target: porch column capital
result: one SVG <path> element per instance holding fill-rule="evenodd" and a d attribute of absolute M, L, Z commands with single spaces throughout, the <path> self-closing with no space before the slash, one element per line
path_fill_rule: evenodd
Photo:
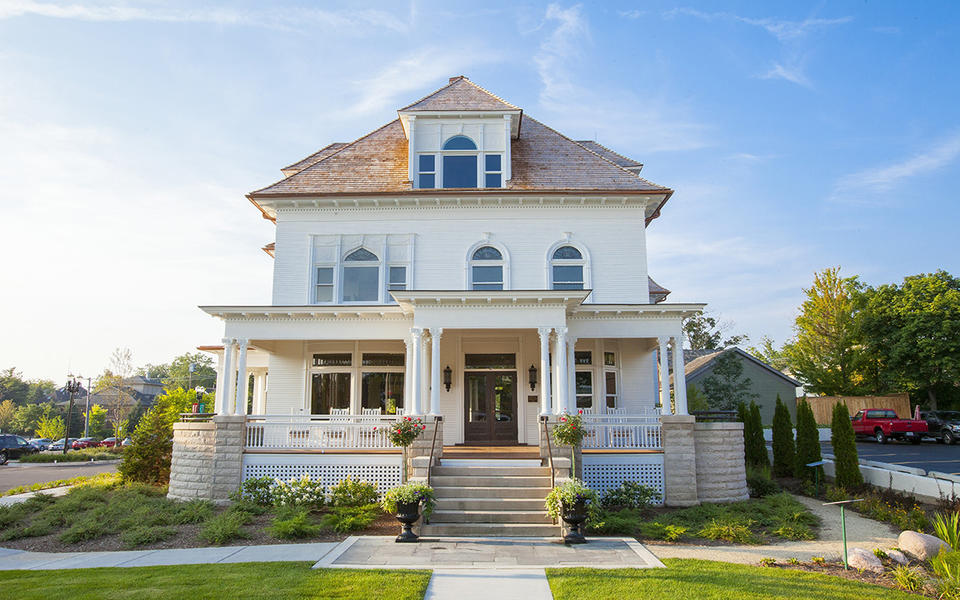
<path fill-rule="evenodd" d="M 537 331 L 541 339 L 545 338 L 549 338 L 549 337 L 553 331 L 553 327 L 539 327 Z"/>
<path fill-rule="evenodd" d="M 568 326 L 559 326 L 555 328 L 558 339 L 566 339 L 568 331 Z"/>
<path fill-rule="evenodd" d="M 418 327 L 410 327 L 410 334 L 413 342 L 419 341 L 422 337 L 425 329 Z"/>
<path fill-rule="evenodd" d="M 442 337 L 444 329 L 441 327 L 431 327 L 427 329 L 432 339 L 433 338 L 439 339 Z"/>

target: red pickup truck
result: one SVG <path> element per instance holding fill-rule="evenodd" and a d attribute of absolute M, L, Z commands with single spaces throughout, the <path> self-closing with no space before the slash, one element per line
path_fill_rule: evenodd
<path fill-rule="evenodd" d="M 883 444 L 889 439 L 909 440 L 912 444 L 919 444 L 928 431 L 927 421 L 911 419 L 900 419 L 894 410 L 886 409 L 873 409 L 859 410 L 852 418 L 852 426 L 857 437 L 866 436 L 874 438 L 878 443 Z"/>

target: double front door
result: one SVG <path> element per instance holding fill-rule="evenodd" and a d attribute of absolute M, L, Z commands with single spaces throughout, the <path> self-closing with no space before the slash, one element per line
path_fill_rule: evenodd
<path fill-rule="evenodd" d="M 466 444 L 512 445 L 518 441 L 517 419 L 517 372 L 485 371 L 487 372 L 466 372 L 465 377 L 465 424 L 464 439 Z"/>

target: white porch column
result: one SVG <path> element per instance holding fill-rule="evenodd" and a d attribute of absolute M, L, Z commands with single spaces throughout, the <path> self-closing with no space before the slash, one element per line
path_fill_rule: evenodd
<path fill-rule="evenodd" d="M 217 375 L 215 391 L 215 404 L 212 411 L 216 414 L 223 414 L 224 410 L 225 374 L 224 356 L 226 355 L 226 347 L 223 352 L 217 354 Z"/>
<path fill-rule="evenodd" d="M 405 367 L 404 390 L 403 410 L 404 414 L 411 414 L 413 406 L 413 382 L 415 378 L 413 366 L 413 344 L 412 340 L 409 336 L 404 338 L 405 350 Z"/>
<path fill-rule="evenodd" d="M 234 414 L 239 415 L 247 415 L 248 391 L 249 378 L 247 368 L 247 353 L 248 339 L 238 339 L 237 382 L 237 386 L 236 391 L 237 401 L 234 407 Z"/>
<path fill-rule="evenodd" d="M 567 384 L 568 396 L 566 402 L 566 407 L 568 413 L 577 413 L 576 400 L 576 394 L 575 375 L 576 371 L 575 354 L 575 345 L 578 338 L 571 336 L 567 336 L 567 369 L 568 379 Z"/>
<path fill-rule="evenodd" d="M 685 373 L 683 353 L 682 345 L 684 336 L 680 335 L 672 338 L 673 349 L 674 379 L 674 398 L 676 409 L 676 414 L 681 415 L 687 415 L 688 411 L 686 394 Z"/>
<path fill-rule="evenodd" d="M 569 376 L 567 362 L 567 345 L 566 337 L 568 328 L 564 326 L 556 328 L 556 351 L 554 358 L 557 375 L 557 400 L 555 410 L 555 414 L 561 414 L 565 412 L 569 412 L 569 404 L 568 391 Z"/>
<path fill-rule="evenodd" d="M 431 337 L 431 377 L 430 400 L 430 406 L 429 415 L 434 416 L 439 415 L 440 366 L 440 340 L 443 332 L 443 328 L 433 327 L 429 329 Z"/>
<path fill-rule="evenodd" d="M 658 338 L 659 346 L 658 352 L 660 383 L 660 394 L 661 414 L 671 414 L 669 373 L 668 342 L 669 338 L 665 337 Z"/>
<path fill-rule="evenodd" d="M 410 408 L 404 413 L 418 415 L 422 414 L 421 403 L 421 395 L 422 387 L 421 383 L 422 367 L 422 340 L 423 330 L 417 326 L 410 329 L 412 349 L 411 372 L 411 386 L 412 394 Z"/>
<path fill-rule="evenodd" d="M 230 338 L 224 338 L 224 364 L 223 397 L 220 414 L 232 414 L 235 399 L 236 387 L 236 382 L 235 357 L 237 346 L 237 340 Z M 221 393 L 218 389 L 218 397 Z"/>
<path fill-rule="evenodd" d="M 550 398 L 551 386 L 551 372 L 549 359 L 550 347 L 549 345 L 552 328 L 548 327 L 540 327 L 538 331 L 540 338 L 540 386 L 541 404 L 540 415 L 542 416 L 551 414 L 551 402 Z"/>

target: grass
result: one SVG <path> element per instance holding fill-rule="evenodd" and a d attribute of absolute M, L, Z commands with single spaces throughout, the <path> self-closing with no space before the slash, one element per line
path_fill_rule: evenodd
<path fill-rule="evenodd" d="M 18 460 L 22 463 L 42 463 L 65 462 L 79 462 L 113 460 L 117 460 L 122 458 L 122 451 L 112 451 L 108 449 L 100 448 L 89 448 L 85 449 L 68 451 L 65 455 L 61 452 L 56 452 L 50 453 L 46 452 L 23 456 Z"/>
<path fill-rule="evenodd" d="M 32 484 L 25 486 L 18 486 L 0 494 L 2 496 L 16 495 L 28 492 L 39 491 L 60 487 L 92 482 L 94 483 L 109 480 L 116 476 L 111 473 L 103 473 L 93 476 L 79 476 L 72 478 Z"/>
<path fill-rule="evenodd" d="M 579 569 L 547 569 L 548 578 L 555 600 L 578 600 L 584 598 L 595 600 L 637 600 L 666 598 L 708 600 L 764 600 L 768 599 L 799 600 L 860 600 L 864 598 L 879 600 L 914 600 L 918 596 L 877 586 L 823 574 L 689 559 L 669 559 L 664 561 L 668 569 L 631 569 L 609 570 Z"/>
<path fill-rule="evenodd" d="M 5 596 L 22 600 L 46 600 L 63 597 L 73 600 L 130 599 L 144 600 L 161 599 L 185 600 L 258 599 L 267 596 L 274 600 L 299 599 L 404 600 L 422 600 L 430 577 L 430 571 L 311 569 L 312 563 L 286 563 L 215 564 L 166 567 L 113 568 L 42 571 L 14 571 L 0 572 L 0 588 Z"/>
<path fill-rule="evenodd" d="M 761 498 L 732 504 L 706 504 L 667 512 L 651 518 L 641 511 L 626 510 L 618 512 L 607 512 L 600 515 L 600 520 L 590 525 L 590 532 L 610 535 L 617 534 L 634 536 L 643 539 L 676 541 L 701 539 L 718 540 L 741 544 L 761 544 L 766 538 L 793 539 L 815 539 L 814 529 L 819 523 L 818 518 L 794 498 L 785 492 Z"/>

